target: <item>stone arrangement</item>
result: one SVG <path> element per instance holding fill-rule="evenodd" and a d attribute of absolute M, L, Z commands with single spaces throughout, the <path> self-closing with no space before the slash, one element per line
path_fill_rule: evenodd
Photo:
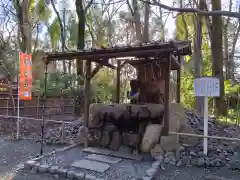
<path fill-rule="evenodd" d="M 180 138 L 180 142 L 178 145 L 179 147 L 174 147 L 173 142 L 169 149 L 167 143 L 162 143 L 158 146 L 155 147 L 155 151 L 157 151 L 156 155 L 163 155 L 164 157 L 163 163 L 172 165 L 177 166 L 185 166 L 183 165 L 201 167 L 205 168 L 218 167 L 228 166 L 232 169 L 236 169 L 240 170 L 240 142 L 236 142 L 223 140 L 211 139 L 208 140 L 208 155 L 206 156 L 203 152 L 203 138 L 188 137 L 190 138 Z M 214 118 L 209 117 L 209 135 L 215 136 L 230 137 L 240 137 L 240 129 L 235 126 L 219 122 Z M 191 112 L 186 112 L 187 124 L 193 129 L 195 134 L 203 134 L 203 125 L 204 119 Z M 170 143 L 172 141 L 168 139 L 174 139 L 174 135 L 167 138 Z M 177 148 L 179 154 L 176 154 L 176 148 Z"/>
<path fill-rule="evenodd" d="M 117 164 L 124 160 L 128 159 L 137 160 L 140 164 L 142 158 L 136 157 L 133 155 L 126 153 L 116 153 L 113 151 L 105 149 L 93 148 L 87 148 L 82 150 L 85 152 L 91 153 L 82 159 L 74 161 L 71 166 L 75 169 L 68 168 L 64 168 L 60 166 L 45 164 L 47 163 L 41 164 L 41 160 L 44 156 L 33 159 L 28 161 L 24 163 L 24 167 L 25 171 L 29 171 L 33 173 L 38 173 L 43 174 L 45 173 L 50 174 L 56 177 L 66 178 L 70 180 L 100 180 L 105 178 L 100 178 L 90 173 L 86 173 L 83 169 L 93 171 L 100 173 L 104 173 L 110 169 L 112 165 Z M 159 156 L 157 160 L 153 162 L 151 167 L 144 172 L 144 176 L 136 179 L 149 180 L 153 179 L 157 172 L 163 161 L 163 157 Z M 65 151 L 77 145 L 71 146 L 58 150 L 56 153 Z M 54 153 L 50 153 L 45 156 L 49 156 L 54 155 Z M 135 180 L 135 178 L 130 178 L 130 180 Z"/>
<path fill-rule="evenodd" d="M 30 171 L 34 173 L 46 173 L 63 178 L 66 178 L 70 180 L 101 180 L 90 174 L 86 174 L 79 172 L 77 172 L 69 170 L 56 166 L 41 165 L 36 162 L 37 161 L 27 161 L 24 165 L 24 169 Z"/>

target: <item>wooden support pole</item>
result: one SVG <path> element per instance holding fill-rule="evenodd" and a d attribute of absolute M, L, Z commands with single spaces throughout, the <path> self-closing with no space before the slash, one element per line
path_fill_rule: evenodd
<path fill-rule="evenodd" d="M 84 89 L 84 147 L 88 147 L 88 143 L 87 139 L 88 133 L 88 129 L 89 113 L 90 97 L 90 93 L 91 89 L 90 88 L 91 72 L 91 61 L 89 60 L 84 63 L 86 63 L 85 66 L 86 70 L 85 74 Z"/>
<path fill-rule="evenodd" d="M 178 70 L 177 71 L 177 82 L 176 97 L 176 102 L 179 103 L 181 102 L 180 95 L 181 79 L 180 81 L 181 77 L 181 64 L 182 56 L 179 55 L 178 57 L 179 63 L 180 65 Z"/>
<path fill-rule="evenodd" d="M 117 65 L 116 80 L 116 98 L 115 99 L 116 103 L 119 103 L 120 101 L 120 77 L 121 65 L 121 61 L 117 61 Z"/>
<path fill-rule="evenodd" d="M 177 81 L 176 96 L 176 102 L 179 103 L 180 103 L 180 92 L 181 80 L 180 82 L 181 75 L 181 71 L 179 68 L 177 71 Z"/>
<path fill-rule="evenodd" d="M 169 131 L 169 85 L 170 81 L 171 65 L 171 56 L 170 54 L 169 60 L 166 64 L 165 66 L 166 70 L 165 81 L 164 88 L 165 86 L 164 95 L 164 126 L 162 135 L 167 136 Z"/>

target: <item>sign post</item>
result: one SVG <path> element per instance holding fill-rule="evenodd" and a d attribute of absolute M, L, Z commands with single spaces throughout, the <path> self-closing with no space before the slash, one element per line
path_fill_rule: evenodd
<path fill-rule="evenodd" d="M 204 77 L 200 78 L 196 78 L 194 81 L 194 95 L 197 96 L 204 97 L 204 136 L 208 136 L 208 97 L 216 97 L 220 96 L 220 82 L 218 78 L 214 77 Z M 208 151 L 208 139 L 206 138 L 204 138 L 203 146 L 204 148 L 204 154 L 207 155 Z"/>
<path fill-rule="evenodd" d="M 19 55 L 19 69 L 18 88 L 18 107 L 17 118 L 18 116 L 17 123 L 17 139 L 19 139 L 19 125 L 20 121 L 19 116 L 20 116 L 19 107 L 19 101 L 22 100 L 31 100 L 32 98 L 32 56 L 33 55 L 20 52 Z"/>

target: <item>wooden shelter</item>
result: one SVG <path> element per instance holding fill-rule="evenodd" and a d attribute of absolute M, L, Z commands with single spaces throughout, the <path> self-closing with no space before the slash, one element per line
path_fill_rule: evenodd
<path fill-rule="evenodd" d="M 173 41 L 167 42 L 157 41 L 159 42 L 147 43 L 141 43 L 136 45 L 132 45 L 117 47 L 117 46 L 108 48 L 94 49 L 70 52 L 46 53 L 44 60 L 46 64 L 46 71 L 45 75 L 47 75 L 47 64 L 56 60 L 86 60 L 85 71 L 85 83 L 84 116 L 85 128 L 88 128 L 90 93 L 90 82 L 92 77 L 104 66 L 117 70 L 116 97 L 116 102 L 119 103 L 120 89 L 120 72 L 124 64 L 129 63 L 137 69 L 137 78 L 140 83 L 139 85 L 140 89 L 140 101 L 148 103 L 158 103 L 159 99 L 158 96 L 162 96 L 164 100 L 164 134 L 167 135 L 169 127 L 169 88 L 170 70 L 177 70 L 178 74 L 177 97 L 177 102 L 180 102 L 180 69 L 182 56 L 191 55 L 191 46 L 190 41 Z M 109 63 L 109 59 L 116 58 L 121 58 L 122 59 L 117 59 L 117 67 L 116 67 Z M 92 70 L 91 70 L 91 62 L 95 62 L 99 64 Z M 132 57 L 131 59 L 123 58 L 125 57 Z"/>

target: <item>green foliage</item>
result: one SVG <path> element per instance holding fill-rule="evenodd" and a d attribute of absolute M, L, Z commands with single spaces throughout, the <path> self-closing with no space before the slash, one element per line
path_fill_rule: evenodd
<path fill-rule="evenodd" d="M 51 9 L 46 5 L 46 1 L 44 0 L 38 0 L 35 7 L 34 6 L 34 4 L 32 8 L 34 8 L 35 8 L 40 20 L 43 21 L 48 21 L 51 16 Z"/>
<path fill-rule="evenodd" d="M 66 74 L 58 72 L 56 72 L 54 73 L 48 74 L 47 79 L 47 86 L 46 90 L 47 96 L 60 95 L 60 94 L 65 95 L 71 95 L 71 92 L 77 89 L 78 88 L 76 84 L 76 83 L 79 78 L 82 82 L 83 80 L 82 78 L 72 74 Z M 44 93 L 45 89 L 45 78 L 43 77 L 42 79 L 34 81 L 33 83 L 34 89 L 34 91 L 38 92 L 42 95 Z"/>
<path fill-rule="evenodd" d="M 78 81 L 82 81 L 82 85 L 84 80 L 84 79 L 74 74 L 66 74 L 58 72 L 54 73 L 48 74 L 47 81 L 47 88 L 46 95 L 48 96 L 59 95 L 63 95 L 70 96 L 76 98 L 83 98 L 83 91 L 84 87 L 82 86 L 78 86 L 77 83 Z M 107 69 L 101 69 L 92 80 L 91 83 L 91 93 L 92 101 L 97 102 L 111 102 L 113 97 L 115 94 L 115 86 L 112 81 L 113 77 L 113 72 Z M 34 91 L 40 93 L 38 94 L 43 95 L 45 88 L 44 78 L 40 79 L 42 80 L 35 80 L 33 83 Z"/>
<path fill-rule="evenodd" d="M 228 95 L 239 94 L 240 92 L 240 84 L 233 84 L 232 85 L 231 80 L 225 80 L 224 83 L 225 90 L 225 94 Z"/>
<path fill-rule="evenodd" d="M 194 107 L 194 89 L 193 85 L 194 77 L 193 73 L 186 72 L 184 73 L 183 74 L 181 78 L 181 100 L 184 106 L 187 108 L 193 109 Z"/>
<path fill-rule="evenodd" d="M 18 60 L 19 62 L 18 56 L 18 52 L 12 47 L 10 42 L 1 38 L 0 39 L 0 73 L 2 73 L 2 72 L 7 75 L 9 75 L 12 80 L 16 77 L 18 70 Z"/>
<path fill-rule="evenodd" d="M 95 101 L 106 102 L 110 102 L 112 101 L 115 94 L 115 86 L 113 82 L 113 71 L 108 69 L 101 69 L 92 80 L 92 94 L 93 98 Z"/>
<path fill-rule="evenodd" d="M 51 40 L 52 48 L 54 51 L 57 47 L 57 43 L 59 42 L 61 34 L 60 30 L 60 26 L 57 18 L 54 19 L 54 20 L 48 28 L 48 32 Z"/>

